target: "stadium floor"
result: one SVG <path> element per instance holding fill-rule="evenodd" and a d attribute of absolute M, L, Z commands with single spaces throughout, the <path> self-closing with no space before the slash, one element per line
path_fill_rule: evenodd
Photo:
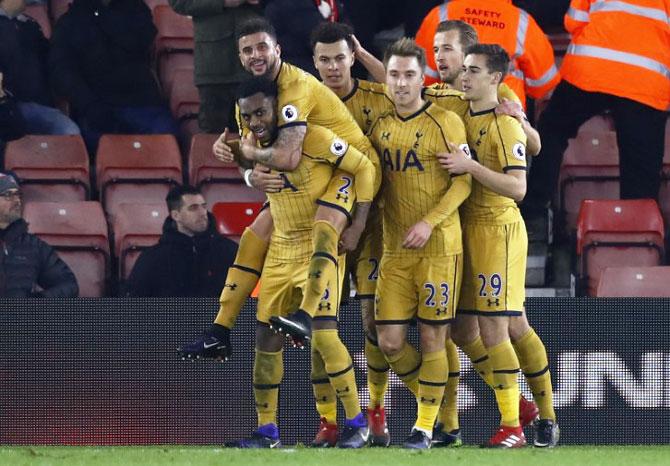
<path fill-rule="evenodd" d="M 318 450 L 299 447 L 270 451 L 227 449 L 216 447 L 157 446 L 145 447 L 56 447 L 42 446 L 0 447 L 0 465 L 22 466 L 53 465 L 84 466 L 123 465 L 164 465 L 223 466 L 227 465 L 262 466 L 310 466 L 314 465 L 335 466 L 382 466 L 389 465 L 434 466 L 438 464 L 460 465 L 513 466 L 531 465 L 546 466 L 599 466 L 670 465 L 670 446 L 637 446 L 564 446 L 549 450 L 543 450 L 530 447 L 513 451 L 487 450 L 467 446 L 456 449 L 435 449 L 424 452 L 413 452 L 397 448 L 383 449 L 365 449 L 356 451 L 330 450 Z"/>

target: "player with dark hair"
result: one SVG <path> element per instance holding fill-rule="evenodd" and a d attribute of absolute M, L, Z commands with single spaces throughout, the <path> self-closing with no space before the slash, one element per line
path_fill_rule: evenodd
<path fill-rule="evenodd" d="M 518 121 L 508 116 L 496 114 L 495 108 L 498 102 L 498 88 L 508 69 L 510 56 L 498 45 L 480 44 L 469 47 L 466 54 L 461 84 L 471 107 L 465 118 L 472 158 L 458 153 L 444 154 L 441 158 L 442 165 L 453 175 L 470 174 L 473 179 L 472 194 L 462 206 L 464 249 L 464 264 L 463 283 L 458 309 L 459 315 L 477 316 L 479 332 L 486 348 L 492 371 L 493 385 L 502 419 L 500 428 L 485 445 L 496 448 L 516 448 L 527 444 L 519 419 L 519 391 L 517 376 L 521 365 L 541 412 L 534 443 L 538 446 L 552 446 L 557 443 L 559 433 L 552 404 L 552 388 L 544 345 L 529 325 L 524 310 L 526 261 L 528 241 L 525 226 L 515 203 L 523 199 L 526 191 L 526 138 Z"/>

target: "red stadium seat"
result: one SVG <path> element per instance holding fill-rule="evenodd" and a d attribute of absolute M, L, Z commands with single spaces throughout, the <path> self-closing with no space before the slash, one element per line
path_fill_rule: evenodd
<path fill-rule="evenodd" d="M 142 250 L 157 243 L 162 233 L 162 227 L 168 213 L 165 203 L 147 204 L 137 204 L 123 203 L 118 206 L 112 225 L 114 237 L 114 248 L 115 254 L 118 259 L 119 271 L 119 277 L 121 281 L 126 280 Z"/>
<path fill-rule="evenodd" d="M 59 255 L 71 268 L 77 279 L 81 297 L 99 297 L 105 295 L 107 278 L 109 274 L 110 255 L 107 225 L 101 205 L 93 200 L 84 202 L 64 203 L 29 202 L 25 205 L 24 216 L 29 225 L 30 232 L 37 235 L 57 250 Z"/>
<path fill-rule="evenodd" d="M 192 54 L 178 53 L 174 54 L 168 54 L 163 57 L 160 62 L 159 73 L 159 78 L 165 95 L 168 99 L 171 94 L 173 85 L 175 81 L 177 72 L 181 70 L 189 70 L 192 76 L 194 72 L 194 58 Z M 193 76 L 188 80 L 193 81 Z"/>
<path fill-rule="evenodd" d="M 598 286 L 596 296 L 601 297 L 670 297 L 670 266 L 659 266 L 657 267 L 606 267 L 602 272 Z"/>
<path fill-rule="evenodd" d="M 192 119 L 197 117 L 200 101 L 198 91 L 194 84 L 194 79 L 193 70 L 187 69 L 177 69 L 174 74 L 174 78 L 171 86 L 170 101 L 170 105 L 173 116 L 177 119 L 181 121 Z"/>
<path fill-rule="evenodd" d="M 662 263 L 664 252 L 664 228 L 662 216 L 655 201 L 648 199 L 640 200 L 583 200 L 577 226 L 577 254 L 579 258 L 579 271 L 581 286 L 591 296 L 595 295 L 602 270 L 606 267 L 637 266 L 656 266 Z"/>
<path fill-rule="evenodd" d="M 175 138 L 170 135 L 103 135 L 100 139 L 96 160 L 97 185 L 103 207 L 112 218 L 119 203 L 163 203 L 170 187 L 182 183 L 182 174 L 181 157 Z"/>
<path fill-rule="evenodd" d="M 32 4 L 26 6 L 23 13 L 36 21 L 39 25 L 45 37 L 48 39 L 51 37 L 52 29 L 47 6 L 46 4 Z"/>
<path fill-rule="evenodd" d="M 71 202 L 88 200 L 90 190 L 89 158 L 83 140 L 80 135 L 72 136 L 30 135 L 17 140 L 12 141 L 7 144 L 5 157 L 5 169 L 14 171 L 20 179 L 26 201 L 58 201 Z"/>
<path fill-rule="evenodd" d="M 219 202 L 213 205 L 212 212 L 216 219 L 217 229 L 219 233 L 226 236 L 231 239 L 238 241 L 245 228 L 251 224 L 262 209 L 263 203 L 247 202 Z"/>
<path fill-rule="evenodd" d="M 157 5 L 153 10 L 154 22 L 157 29 L 156 44 L 156 49 L 158 53 L 164 52 L 167 50 L 176 50 L 193 51 L 194 47 L 194 38 L 193 23 L 191 18 L 177 13 L 168 5 Z"/>
<path fill-rule="evenodd" d="M 595 133 L 580 131 L 576 138 L 570 140 L 564 156 L 559 177 L 558 203 L 560 214 L 564 216 L 567 233 L 574 231 L 580 207 L 581 201 L 585 199 L 619 199 L 619 170 L 618 147 L 615 133 L 607 131 Z"/>

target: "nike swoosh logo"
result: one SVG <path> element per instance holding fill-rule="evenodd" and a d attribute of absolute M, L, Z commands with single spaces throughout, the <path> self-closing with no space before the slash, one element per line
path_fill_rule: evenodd
<path fill-rule="evenodd" d="M 207 349 L 208 349 L 215 346 L 219 344 L 218 342 L 214 342 L 216 343 L 209 344 L 209 345 L 205 343 L 203 343 L 204 348 Z"/>

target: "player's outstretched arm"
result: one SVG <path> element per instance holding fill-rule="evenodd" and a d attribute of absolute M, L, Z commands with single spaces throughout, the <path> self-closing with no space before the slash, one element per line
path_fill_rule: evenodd
<path fill-rule="evenodd" d="M 422 219 L 433 227 L 441 223 L 451 215 L 458 210 L 459 206 L 464 202 L 471 193 L 472 182 L 472 178 L 468 173 L 458 176 L 454 176 L 450 186 L 438 204 Z"/>
<path fill-rule="evenodd" d="M 306 125 L 296 125 L 280 129 L 277 139 L 271 146 L 266 148 L 258 147 L 252 133 L 250 133 L 241 140 L 240 147 L 243 156 L 248 160 L 260 163 L 277 170 L 288 171 L 294 170 L 298 165 L 301 159 L 303 142 L 306 134 Z"/>

